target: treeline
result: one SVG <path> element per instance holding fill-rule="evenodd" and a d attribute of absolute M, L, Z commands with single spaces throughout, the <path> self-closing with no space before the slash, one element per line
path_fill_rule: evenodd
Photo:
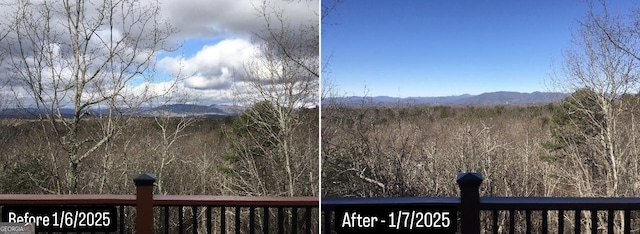
<path fill-rule="evenodd" d="M 482 172 L 484 179 L 480 189 L 480 196 L 606 197 L 636 197 L 640 192 L 640 135 L 636 121 L 640 113 L 640 94 L 605 95 L 590 88 L 581 88 L 559 103 L 536 106 L 502 106 L 468 107 L 433 106 L 359 107 L 327 104 L 322 111 L 322 195 L 330 197 L 399 197 L 406 196 L 439 197 L 459 196 L 459 189 L 455 181 L 458 172 Z M 506 212 L 500 212 L 496 221 L 499 233 L 509 227 L 510 219 Z M 524 212 L 515 212 L 515 229 L 518 233 L 526 231 Z M 614 214 L 614 233 L 620 233 L 625 224 L 620 211 Z M 540 228 L 541 213 L 533 212 L 531 218 L 534 222 L 533 233 L 544 233 Z M 565 230 L 557 233 L 573 230 L 574 214 L 564 214 Z M 484 212 L 481 218 L 484 229 L 491 230 L 492 215 Z M 609 218 L 604 212 L 598 212 L 599 228 L 604 228 L 605 220 Z M 590 227 L 593 221 L 584 213 L 581 220 L 582 227 Z M 557 226 L 559 220 L 555 217 L 548 221 L 549 226 Z M 631 220 L 640 219 L 636 214 L 632 214 Z"/>
<path fill-rule="evenodd" d="M 588 88 L 576 92 L 560 103 L 535 106 L 495 106 L 475 107 L 429 106 L 361 107 L 338 105 L 326 105 L 322 112 L 322 196 L 368 197 L 415 196 L 459 196 L 459 190 L 454 180 L 458 172 L 481 172 L 485 178 L 481 187 L 481 196 L 631 196 L 639 191 L 638 161 L 640 157 L 636 118 L 639 114 L 640 98 L 636 95 L 624 95 L 611 102 L 617 114 L 614 119 L 608 119 L 604 110 L 594 103 L 599 96 Z"/>
<path fill-rule="evenodd" d="M 318 194 L 318 166 L 317 161 L 318 111 L 314 109 L 305 109 L 292 113 L 288 123 L 297 123 L 286 136 L 291 139 L 285 149 L 278 139 L 255 138 L 254 134 L 268 132 L 277 138 L 284 137 L 276 118 L 269 118 L 273 113 L 259 108 L 274 107 L 262 102 L 239 116 L 201 119 L 172 117 L 140 118 L 128 119 L 125 127 L 77 165 L 78 194 L 132 194 L 135 190 L 132 179 L 135 174 L 145 172 L 153 173 L 157 175 L 156 194 L 181 194 L 280 196 L 312 196 Z M 48 121 L 17 119 L 0 119 L 0 159 L 4 162 L 0 171 L 0 193 L 30 193 L 63 194 L 73 191 L 69 182 L 71 166 L 65 136 L 55 132 L 64 130 L 60 123 Z M 102 130 L 109 120 L 98 118 L 83 119 L 77 137 L 89 141 L 101 138 L 92 136 Z M 294 188 L 284 174 L 295 173 Z M 80 145 L 78 151 L 85 153 L 92 144 Z M 286 165 L 284 155 L 294 154 Z"/>

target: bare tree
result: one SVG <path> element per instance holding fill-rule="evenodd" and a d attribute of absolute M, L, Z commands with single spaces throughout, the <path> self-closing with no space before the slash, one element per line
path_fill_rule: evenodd
<path fill-rule="evenodd" d="M 157 178 L 156 188 L 159 194 L 168 194 L 164 184 L 166 173 L 166 168 L 177 160 L 178 160 L 178 156 L 173 149 L 178 140 L 187 136 L 188 136 L 187 129 L 189 127 L 195 122 L 195 117 L 184 114 L 177 115 L 177 116 L 170 111 L 161 111 L 153 113 L 155 126 L 159 129 L 160 142 L 153 150 L 155 153 L 153 162 L 154 164 L 154 171 L 156 172 Z M 170 107 L 174 104 L 183 104 L 188 102 L 189 98 L 188 94 L 183 93 L 178 100 L 166 100 L 163 106 Z"/>
<path fill-rule="evenodd" d="M 245 186 L 255 183 L 254 193 L 291 196 L 317 194 L 318 182 L 318 140 L 317 123 L 310 123 L 302 111 L 318 104 L 319 64 L 319 41 L 318 20 L 313 20 L 295 28 L 285 16 L 285 12 L 266 1 L 262 1 L 262 4 L 256 7 L 259 17 L 263 18 L 266 26 L 264 31 L 255 33 L 255 41 L 259 48 L 256 57 L 246 63 L 243 71 L 238 73 L 240 81 L 236 87 L 236 96 L 241 103 L 254 105 L 254 108 L 247 109 L 243 115 L 244 120 L 236 122 L 239 128 L 252 129 L 248 131 L 259 131 L 263 135 L 256 138 L 257 132 L 245 135 L 243 145 L 237 145 L 237 158 L 243 159 L 238 165 L 257 165 L 258 160 L 247 147 L 257 146 L 263 147 L 262 152 L 268 152 L 269 162 L 261 165 L 272 165 L 272 169 L 281 172 L 283 176 L 272 179 L 281 180 L 274 184 L 283 184 L 282 189 L 275 186 L 264 186 L 270 183 L 260 176 L 259 167 L 245 168 L 253 170 L 253 179 L 239 178 Z M 317 9 L 310 5 L 310 14 L 317 14 Z M 269 146 L 261 145 L 264 140 L 269 141 Z M 304 128 L 314 124 L 316 128 Z M 306 138 L 301 138 L 299 134 L 303 134 Z M 310 131 L 305 134 L 300 131 Z M 280 174 L 275 171 L 269 173 Z"/>
<path fill-rule="evenodd" d="M 625 94 L 637 92 L 640 87 L 639 60 L 635 58 L 639 48 L 634 47 L 637 39 L 631 31 L 625 19 L 607 12 L 606 4 L 601 1 L 601 14 L 592 4 L 589 13 L 574 37 L 575 47 L 566 51 L 561 87 L 577 92 L 564 102 L 566 120 L 563 123 L 565 132 L 557 134 L 571 134 L 576 137 L 557 137 L 570 163 L 584 173 L 579 176 L 568 176 L 576 178 L 596 177 L 593 173 L 605 175 L 605 181 L 582 180 L 579 184 L 585 185 L 578 189 L 582 195 L 597 196 L 595 195 L 616 196 L 627 194 L 620 187 L 620 179 L 624 172 L 625 165 L 636 162 L 635 155 L 630 154 L 628 141 L 632 136 L 623 131 L 626 127 L 618 125 L 624 117 L 630 113 L 626 102 L 632 99 L 621 98 Z"/>
<path fill-rule="evenodd" d="M 25 0 L 10 4 L 13 14 L 7 17 L 10 32 L 6 39 L 14 43 L 6 43 L 2 51 L 8 55 L 9 75 L 14 78 L 11 85 L 20 106 L 28 108 L 40 119 L 43 134 L 54 133 L 48 140 L 66 155 L 68 164 L 64 169 L 66 173 L 64 190 L 55 192 L 74 193 L 81 192 L 85 185 L 79 184 L 81 163 L 115 137 L 121 131 L 137 108 L 155 95 L 148 87 L 154 76 L 154 60 L 158 51 L 170 49 L 168 38 L 175 30 L 159 16 L 160 7 L 157 2 L 142 2 L 126 0 L 79 1 L 48 1 L 36 2 Z M 101 124 L 97 127 L 91 127 L 86 120 L 89 116 L 95 117 Z M 142 84 L 139 91 L 131 87 L 136 84 Z M 72 109 L 71 113 L 64 113 L 65 108 Z"/>
<path fill-rule="evenodd" d="M 638 18 L 633 15 L 625 16 L 610 12 L 605 1 L 598 1 L 597 3 L 589 2 L 589 12 L 574 36 L 574 46 L 565 52 L 562 76 L 558 77 L 559 85 L 567 91 L 573 92 L 556 111 L 555 120 L 556 126 L 552 131 L 554 141 L 545 145 L 556 153 L 558 168 L 565 173 L 558 174 L 568 186 L 574 187 L 574 192 L 581 196 L 629 196 L 636 193 L 630 184 L 639 179 L 637 175 L 638 155 L 633 146 L 637 141 L 637 133 L 628 130 L 629 126 L 635 126 L 633 115 L 636 98 L 625 98 L 630 94 L 640 91 L 640 61 L 637 56 L 639 52 L 637 30 Z"/>

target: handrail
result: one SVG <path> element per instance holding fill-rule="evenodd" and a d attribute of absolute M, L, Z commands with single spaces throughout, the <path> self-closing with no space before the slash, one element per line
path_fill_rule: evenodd
<path fill-rule="evenodd" d="M 111 205 L 128 205 L 132 206 L 136 205 L 136 195 L 124 195 L 102 194 L 66 194 L 62 195 L 48 194 L 0 194 L 0 205 L 78 205 L 92 205 L 96 204 Z"/>
<path fill-rule="evenodd" d="M 481 210 L 507 210 L 511 209 L 522 210 L 572 210 L 578 208 L 582 210 L 640 210 L 640 197 L 481 197 L 479 205 Z"/>
<path fill-rule="evenodd" d="M 288 207 L 299 206 L 319 206 L 319 197 L 259 197 L 237 196 L 225 196 L 203 195 L 153 195 L 153 202 L 154 206 L 173 206 L 177 205 L 188 206 L 264 206 L 275 207 L 284 206 Z"/>
<path fill-rule="evenodd" d="M 453 206 L 459 206 L 460 202 L 460 197 L 378 197 L 362 198 L 352 197 L 348 198 L 328 197 L 322 197 L 321 200 L 321 205 L 323 209 L 332 208 L 343 205 L 375 205 L 377 204 L 394 205 L 428 204 L 442 205 Z"/>

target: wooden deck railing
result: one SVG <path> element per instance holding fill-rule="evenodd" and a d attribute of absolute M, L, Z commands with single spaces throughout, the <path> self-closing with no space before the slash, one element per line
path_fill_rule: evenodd
<path fill-rule="evenodd" d="M 183 195 L 153 195 L 154 174 L 139 174 L 134 179 L 136 186 L 136 195 L 105 195 L 83 194 L 61 195 L 35 194 L 0 194 L 0 206 L 9 205 L 112 205 L 118 208 L 118 233 L 148 233 L 183 233 L 187 231 L 194 233 L 226 233 L 230 231 L 237 233 L 312 233 L 318 230 L 317 210 L 319 206 L 319 199 L 315 197 L 259 197 L 237 196 Z M 212 227 L 213 220 L 212 213 L 217 213 L 220 217 L 216 220 L 220 227 Z M 178 213 L 178 222 L 170 222 L 171 213 Z M 186 228 L 185 212 L 191 213 L 191 220 Z M 227 222 L 235 224 L 233 229 L 226 226 Z M 133 227 L 127 227 L 126 223 L 133 223 Z M 260 215 L 259 221 L 255 218 Z M 173 223 L 177 224 L 169 227 Z"/>
<path fill-rule="evenodd" d="M 457 207 L 459 215 L 457 232 L 464 234 L 497 233 L 640 233 L 640 197 L 618 197 L 614 198 L 598 197 L 479 197 L 479 187 L 482 181 L 482 176 L 478 173 L 462 173 L 458 175 L 457 182 L 461 191 L 461 197 L 401 197 L 379 198 L 322 198 L 323 233 L 335 233 L 335 209 L 341 206 L 365 205 L 371 207 L 408 204 L 429 205 L 445 205 Z"/>

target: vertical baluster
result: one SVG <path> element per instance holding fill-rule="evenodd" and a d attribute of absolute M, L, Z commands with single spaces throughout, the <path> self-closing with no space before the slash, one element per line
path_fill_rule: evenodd
<path fill-rule="evenodd" d="M 291 217 L 291 221 L 292 233 L 298 233 L 297 230 L 297 221 L 298 217 L 297 212 L 298 208 L 297 207 L 293 207 L 291 208 L 292 212 Z"/>
<path fill-rule="evenodd" d="M 178 206 L 178 210 L 179 222 L 178 221 L 179 227 L 177 228 L 179 228 L 178 232 L 181 234 L 183 233 L 184 214 L 183 213 L 183 206 Z"/>
<path fill-rule="evenodd" d="M 531 210 L 525 210 L 525 218 L 526 228 L 526 232 L 527 234 L 531 234 Z"/>
<path fill-rule="evenodd" d="M 492 229 L 494 234 L 498 234 L 498 210 L 492 210 Z"/>
<path fill-rule="evenodd" d="M 548 210 L 544 209 L 543 211 L 542 209 L 542 234 L 547 234 L 548 232 Z"/>
<path fill-rule="evenodd" d="M 125 213 L 125 206 L 123 205 L 120 206 L 119 215 L 120 229 L 120 233 L 123 234 L 125 233 L 126 226 L 125 225 L 124 219 Z"/>
<path fill-rule="evenodd" d="M 614 219 L 615 215 L 614 210 L 608 210 L 607 219 L 607 229 L 608 233 L 613 233 L 614 229 Z"/>
<path fill-rule="evenodd" d="M 312 224 L 311 225 L 312 208 L 310 207 L 306 207 L 306 215 L 305 219 L 306 224 L 305 225 L 307 229 L 306 230 L 306 234 L 311 234 Z"/>
<path fill-rule="evenodd" d="M 284 212 L 282 207 L 278 207 L 278 233 L 284 233 Z"/>
<path fill-rule="evenodd" d="M 241 232 L 241 222 L 240 215 L 241 207 L 236 206 L 235 209 L 235 228 L 236 234 L 240 234 Z"/>
<path fill-rule="evenodd" d="M 224 206 L 220 208 L 220 219 L 221 229 L 221 233 L 226 233 L 226 206 L 225 208 Z"/>
<path fill-rule="evenodd" d="M 577 209 L 579 210 L 575 210 L 574 220 L 575 226 L 574 233 L 576 234 L 580 234 L 581 232 L 581 210 Z"/>
<path fill-rule="evenodd" d="M 197 206 L 192 206 L 192 225 L 193 229 L 192 230 L 193 234 L 198 234 L 198 228 L 197 211 Z"/>
<path fill-rule="evenodd" d="M 597 210 L 591 210 L 591 233 L 597 233 L 597 224 L 598 220 L 597 215 Z"/>
<path fill-rule="evenodd" d="M 263 207 L 263 224 L 263 232 L 264 234 L 268 234 L 269 232 L 269 215 L 270 217 L 269 211 L 269 207 Z"/>
<path fill-rule="evenodd" d="M 559 210 L 558 213 L 558 233 L 564 233 L 564 210 Z"/>
<path fill-rule="evenodd" d="M 254 227 L 255 229 L 255 224 L 254 226 L 255 220 L 255 207 L 251 206 L 250 208 L 249 206 L 249 212 L 250 210 L 249 217 L 249 233 L 251 234 L 255 234 Z"/>
<path fill-rule="evenodd" d="M 509 210 L 509 233 L 515 233 L 515 210 Z"/>
<path fill-rule="evenodd" d="M 207 234 L 211 234 L 212 232 L 212 216 L 211 212 L 212 212 L 211 206 L 207 206 L 206 209 L 206 226 Z"/>
<path fill-rule="evenodd" d="M 170 207 L 166 206 L 164 208 L 164 232 L 165 234 L 169 234 L 169 208 Z"/>
<path fill-rule="evenodd" d="M 631 218 L 630 211 L 629 209 L 625 209 L 624 212 L 624 233 L 626 234 L 630 234 L 631 225 L 630 218 Z"/>

